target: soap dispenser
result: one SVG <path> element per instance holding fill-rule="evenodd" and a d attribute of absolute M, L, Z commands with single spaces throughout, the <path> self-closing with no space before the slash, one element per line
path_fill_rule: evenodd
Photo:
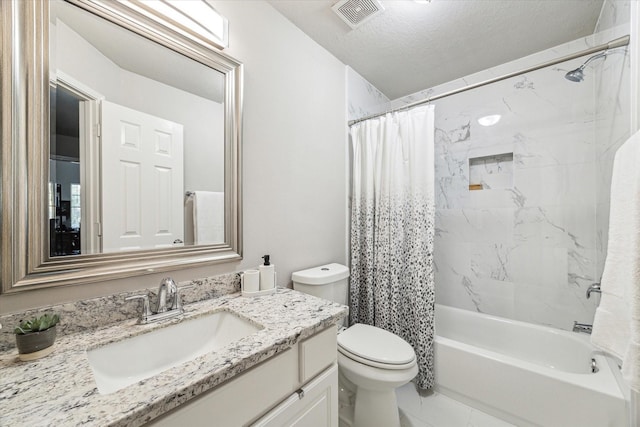
<path fill-rule="evenodd" d="M 259 266 L 260 278 L 260 291 L 273 289 L 275 286 L 275 266 L 270 263 L 270 255 L 265 255 L 262 257 L 264 260 L 264 264 Z"/>

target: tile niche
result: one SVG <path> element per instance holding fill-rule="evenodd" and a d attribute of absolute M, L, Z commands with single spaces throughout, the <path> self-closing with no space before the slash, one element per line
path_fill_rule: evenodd
<path fill-rule="evenodd" d="M 469 159 L 469 190 L 511 189 L 513 186 L 513 152 L 470 158 Z"/>

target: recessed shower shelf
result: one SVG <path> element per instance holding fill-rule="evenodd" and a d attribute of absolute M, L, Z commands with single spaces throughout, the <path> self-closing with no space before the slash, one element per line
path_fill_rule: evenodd
<path fill-rule="evenodd" d="M 470 158 L 469 159 L 469 191 L 479 190 L 506 189 L 513 187 L 513 152 Z"/>

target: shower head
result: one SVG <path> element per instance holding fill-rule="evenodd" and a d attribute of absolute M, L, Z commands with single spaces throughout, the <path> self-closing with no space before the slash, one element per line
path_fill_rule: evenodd
<path fill-rule="evenodd" d="M 583 74 L 584 65 L 576 69 L 568 72 L 565 74 L 565 78 L 570 81 L 575 82 L 582 82 L 584 79 L 584 72 Z"/>
<path fill-rule="evenodd" d="M 597 54 L 589 58 L 578 68 L 570 71 L 565 74 L 565 78 L 570 81 L 575 82 L 582 82 L 584 79 L 584 75 L 583 71 L 588 64 L 592 61 L 600 58 L 604 58 L 611 52 L 608 50 Z"/>

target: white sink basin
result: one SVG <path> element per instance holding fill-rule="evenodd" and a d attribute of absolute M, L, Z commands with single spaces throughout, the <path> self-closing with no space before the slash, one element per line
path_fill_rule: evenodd
<path fill-rule="evenodd" d="M 229 311 L 221 311 L 162 328 L 87 351 L 87 355 L 100 393 L 105 394 L 111 393 L 203 355 L 215 351 L 262 329 Z"/>

